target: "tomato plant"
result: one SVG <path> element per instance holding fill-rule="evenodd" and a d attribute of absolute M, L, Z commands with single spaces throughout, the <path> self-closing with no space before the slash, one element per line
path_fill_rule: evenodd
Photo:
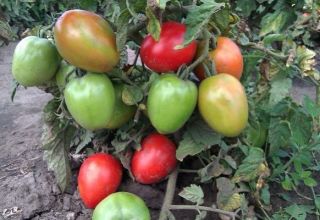
<path fill-rule="evenodd" d="M 205 121 L 216 131 L 228 137 L 233 137 L 239 135 L 244 128 L 246 127 L 248 119 L 248 107 L 247 98 L 244 89 L 239 81 L 234 77 L 227 74 L 218 74 L 218 75 L 210 77 L 202 81 L 199 88 L 199 99 L 198 103 L 200 112 Z"/>
<path fill-rule="evenodd" d="M 75 68 L 74 66 L 68 64 L 64 61 L 63 60 L 60 64 L 60 65 L 55 77 L 56 79 L 56 83 L 60 90 L 62 91 L 64 88 L 67 82 L 73 78 L 75 78 L 76 77 Z"/>
<path fill-rule="evenodd" d="M 50 41 L 46 39 L 33 36 L 29 36 L 20 41 L 16 47 L 14 53 L 12 63 L 12 72 L 13 76 L 21 85 L 26 86 L 39 86 L 44 84 L 51 80 L 55 74 L 59 66 L 61 59 L 54 45 Z"/>
<path fill-rule="evenodd" d="M 65 102 L 68 109 L 75 120 L 83 127 L 90 130 L 95 130 L 99 129 L 106 128 L 107 124 L 112 119 L 115 106 L 115 92 L 112 83 L 106 75 L 94 73 L 88 73 L 80 78 L 76 78 L 70 81 L 66 86 L 64 92 Z"/>
<path fill-rule="evenodd" d="M 99 203 L 95 210 L 94 209 L 92 220 L 118 219 L 125 220 L 149 220 L 151 219 L 149 211 L 146 205 L 142 199 L 136 195 L 126 192 L 118 192 L 110 195 Z"/>
<path fill-rule="evenodd" d="M 217 38 L 217 44 L 215 49 L 209 52 L 209 56 L 213 63 L 214 63 L 215 67 L 217 73 L 226 73 L 232 75 L 237 78 L 240 79 L 243 71 L 243 57 L 239 47 L 238 47 L 236 43 L 229 38 L 221 36 Z M 196 73 L 199 79 L 202 80 L 205 78 L 205 72 L 204 68 L 201 64 L 196 70 Z"/>
<path fill-rule="evenodd" d="M 175 158 L 176 146 L 170 139 L 163 135 L 154 133 L 155 134 L 151 134 L 144 138 L 141 144 L 141 149 L 137 150 L 134 154 L 131 161 L 131 169 L 134 176 L 137 181 L 144 184 L 149 184 L 156 183 L 162 180 L 176 167 L 177 163 L 176 156 Z"/>
<path fill-rule="evenodd" d="M 174 74 L 167 74 L 160 76 L 160 78 L 153 83 L 151 87 L 148 95 L 147 108 L 148 115 L 152 124 L 157 130 L 159 133 L 166 134 L 173 133 L 182 127 L 191 115 L 196 106 L 197 100 L 197 87 L 193 82 L 180 79 Z"/>
<path fill-rule="evenodd" d="M 184 40 L 184 35 L 186 31 L 186 26 L 177 22 L 169 21 L 162 24 L 160 37 L 158 42 L 150 35 L 147 36 L 142 43 L 140 51 L 141 58 L 145 65 L 155 72 L 163 73 L 164 72 L 176 71 L 181 65 L 190 63 L 194 57 L 196 51 L 197 45 L 195 41 L 194 41 L 182 48 L 177 48 L 179 45 L 180 47 Z"/>
<path fill-rule="evenodd" d="M 101 73 L 109 71 L 119 62 L 119 55 L 116 46 L 115 36 L 108 22 L 98 15 L 94 13 L 82 10 L 70 10 L 63 13 L 56 23 L 54 29 L 54 37 L 58 51 L 64 59 L 73 65 L 86 70 L 89 71 Z"/>
<path fill-rule="evenodd" d="M 122 178 L 122 167 L 119 161 L 111 155 L 103 153 L 98 153 L 88 157 L 83 163 L 80 168 L 78 176 L 78 187 L 80 196 L 84 203 L 88 208 L 95 208 L 97 204 L 109 195 L 117 190 Z"/>

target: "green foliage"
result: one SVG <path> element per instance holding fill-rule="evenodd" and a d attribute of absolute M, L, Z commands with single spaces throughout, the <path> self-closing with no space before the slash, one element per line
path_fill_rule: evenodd
<path fill-rule="evenodd" d="M 203 191 L 201 187 L 193 184 L 192 183 L 189 187 L 185 187 L 178 195 L 185 199 L 191 202 L 196 203 L 196 205 L 200 205 L 203 204 L 204 200 L 204 195 Z"/>

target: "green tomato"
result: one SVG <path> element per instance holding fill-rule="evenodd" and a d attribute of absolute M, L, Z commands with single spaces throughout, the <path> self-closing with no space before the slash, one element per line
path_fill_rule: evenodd
<path fill-rule="evenodd" d="M 239 135 L 243 130 L 246 126 L 248 121 L 248 104 L 246 95 L 243 87 L 238 79 L 228 74 L 222 74 L 224 73 L 207 78 L 201 82 L 199 89 L 199 93 L 198 104 L 200 113 L 204 119 L 208 124 L 211 128 L 227 137 L 234 137 Z"/>
<path fill-rule="evenodd" d="M 149 93 L 147 103 L 147 109 L 148 115 L 152 124 L 160 134 L 165 134 L 173 133 L 182 127 L 189 118 L 194 110 L 196 106 L 197 100 L 197 87 L 193 82 L 189 81 L 185 81 L 179 78 L 173 74 L 164 74 L 157 80 L 152 84 Z"/>
<path fill-rule="evenodd" d="M 14 52 L 12 64 L 12 72 L 13 76 L 21 85 L 26 86 L 40 86 L 51 80 L 55 74 L 59 66 L 61 59 L 56 48 L 50 41 L 46 39 L 33 36 L 29 36 L 20 41 L 16 47 Z"/>
<path fill-rule="evenodd" d="M 102 74 L 88 73 L 80 78 L 76 78 L 67 83 L 64 94 L 66 105 L 70 113 L 77 123 L 78 123 L 83 127 L 89 130 L 96 130 L 100 129 L 105 128 L 106 125 L 112 118 L 115 106 L 115 92 L 112 83 L 106 75 Z"/>
<path fill-rule="evenodd" d="M 60 64 L 59 68 L 56 74 L 56 83 L 60 90 L 61 91 L 65 88 L 66 82 L 71 80 L 72 79 L 76 77 L 75 68 L 74 66 L 70 65 L 63 60 Z"/>
<path fill-rule="evenodd" d="M 134 116 L 136 109 L 136 107 L 134 106 L 129 106 L 122 102 L 122 93 L 124 86 L 123 84 L 115 83 L 114 82 L 115 96 L 116 94 L 115 107 L 114 112 L 112 118 L 108 123 L 106 126 L 106 128 L 111 129 L 115 129 L 120 127 L 126 123 Z"/>
<path fill-rule="evenodd" d="M 118 192 L 110 195 L 99 203 L 95 209 L 93 213 L 92 220 L 149 220 L 151 219 L 149 211 L 143 200 L 139 197 L 131 193 L 125 192 Z"/>

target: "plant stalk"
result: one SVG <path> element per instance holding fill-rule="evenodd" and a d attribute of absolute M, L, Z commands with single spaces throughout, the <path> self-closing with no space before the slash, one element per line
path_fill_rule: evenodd
<path fill-rule="evenodd" d="M 159 217 L 159 220 L 166 220 L 167 218 L 167 213 L 172 203 L 174 196 L 176 185 L 177 178 L 178 174 L 178 168 L 176 168 L 170 175 L 168 181 L 166 189 L 166 192 Z"/>

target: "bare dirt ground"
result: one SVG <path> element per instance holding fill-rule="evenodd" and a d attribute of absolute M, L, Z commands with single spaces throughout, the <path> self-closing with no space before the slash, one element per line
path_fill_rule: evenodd
<path fill-rule="evenodd" d="M 62 194 L 56 184 L 52 173 L 47 170 L 46 164 L 43 160 L 40 141 L 42 124 L 41 115 L 42 109 L 51 96 L 35 88 L 30 88 L 26 89 L 20 88 L 17 93 L 13 104 L 10 99 L 11 85 L 11 61 L 15 43 L 12 43 L 8 46 L 0 47 L 0 219 L 31 219 L 38 220 L 42 219 L 51 220 L 89 220 L 91 215 L 91 210 L 86 209 L 82 204 L 76 189 L 76 174 L 77 166 L 74 170 L 74 180 L 72 186 L 66 193 Z M 138 194 L 147 202 L 152 214 L 152 219 L 156 219 L 160 208 L 163 197 L 163 192 L 165 188 L 165 182 L 154 186 L 143 186 L 133 182 L 126 178 L 120 189 Z M 315 90 L 308 85 L 301 81 L 295 82 L 295 84 L 292 94 L 300 101 L 304 95 L 315 96 Z M 176 214 L 177 220 L 183 220 L 194 219 L 194 215 L 189 212 L 183 211 Z M 184 186 L 188 185 L 189 177 L 179 179 L 177 193 Z M 182 203 L 181 199 L 175 197 L 175 203 Z M 206 196 L 212 201 L 213 195 L 206 193 Z M 206 186 L 206 191 L 210 191 L 211 186 Z M 209 215 L 207 219 L 213 219 L 213 216 Z"/>

